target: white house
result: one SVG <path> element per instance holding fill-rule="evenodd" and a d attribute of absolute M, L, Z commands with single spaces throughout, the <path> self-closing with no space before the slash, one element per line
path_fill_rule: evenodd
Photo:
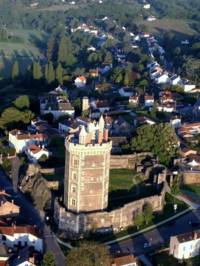
<path fill-rule="evenodd" d="M 43 147 L 36 145 L 33 145 L 29 146 L 25 152 L 27 156 L 31 162 L 36 163 L 42 156 L 46 156 L 46 158 L 49 158 L 50 154 L 50 153 L 46 148 L 42 146 Z"/>
<path fill-rule="evenodd" d="M 190 232 L 175 236 L 172 236 L 170 239 L 170 249 L 169 253 L 176 258 L 180 260 L 189 258 L 194 257 L 200 254 L 200 231 L 193 231 L 195 232 Z"/>
<path fill-rule="evenodd" d="M 37 145 L 43 145 L 47 144 L 48 136 L 45 134 L 39 133 L 33 134 L 29 133 L 25 133 L 16 129 L 9 132 L 9 142 L 10 146 L 14 147 L 16 151 L 16 153 L 19 153 L 25 151 L 27 148 L 28 147 L 34 144 Z"/>
<path fill-rule="evenodd" d="M 181 81 L 181 77 L 177 75 L 172 75 L 174 76 L 170 77 L 170 81 L 171 85 L 179 85 Z"/>
<path fill-rule="evenodd" d="M 155 82 L 158 84 L 164 84 L 168 83 L 170 79 L 169 78 L 168 72 L 165 72 L 156 77 Z"/>
<path fill-rule="evenodd" d="M 175 117 L 176 118 L 172 118 L 170 121 L 170 125 L 174 128 L 176 129 L 177 128 L 181 127 L 181 118 Z"/>
<path fill-rule="evenodd" d="M 159 105 L 157 108 L 158 111 L 160 112 L 164 112 L 171 113 L 175 111 L 175 105 L 171 104 L 168 104 L 164 105 Z"/>
<path fill-rule="evenodd" d="M 87 80 L 84 76 L 80 76 L 76 78 L 74 82 L 75 82 L 75 86 L 78 88 L 84 88 L 86 86 Z"/>
<path fill-rule="evenodd" d="M 152 96 L 146 95 L 144 98 L 144 103 L 145 107 L 152 107 L 154 104 L 154 97 Z"/>
<path fill-rule="evenodd" d="M 142 8 L 146 9 L 150 9 L 151 5 L 150 4 L 146 4 L 142 6 L 144 7 Z"/>
<path fill-rule="evenodd" d="M 33 226 L 28 225 L 24 226 L 19 226 L 13 225 L 15 226 L 1 226 L 0 229 L 0 243 L 4 243 L 6 247 L 11 248 L 12 248 L 17 245 L 21 245 L 21 247 L 26 247 L 24 246 L 32 247 L 37 251 L 42 253 L 43 251 L 43 241 L 41 237 L 38 234 L 35 227 Z"/>
<path fill-rule="evenodd" d="M 156 17 L 154 16 L 149 16 L 147 19 L 147 21 L 151 22 L 156 20 Z"/>
<path fill-rule="evenodd" d="M 183 84 L 183 86 L 182 86 L 184 90 L 184 92 L 188 93 L 186 92 L 192 92 L 196 87 L 196 85 L 192 84 Z"/>
<path fill-rule="evenodd" d="M 133 89 L 125 87 L 121 88 L 120 87 L 119 92 L 120 96 L 125 97 L 132 97 L 134 94 Z"/>

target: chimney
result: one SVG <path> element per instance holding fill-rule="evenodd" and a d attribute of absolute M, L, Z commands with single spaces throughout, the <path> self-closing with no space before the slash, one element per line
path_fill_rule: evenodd
<path fill-rule="evenodd" d="M 107 142 L 108 142 L 109 135 L 109 131 L 108 128 L 105 128 L 104 131 L 104 141 Z"/>
<path fill-rule="evenodd" d="M 103 140 L 103 134 L 99 129 L 98 131 L 98 144 L 102 144 Z"/>

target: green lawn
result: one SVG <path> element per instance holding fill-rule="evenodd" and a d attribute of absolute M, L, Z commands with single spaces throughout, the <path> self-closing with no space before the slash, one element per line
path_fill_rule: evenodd
<path fill-rule="evenodd" d="M 198 196 L 200 196 L 200 184 L 196 184 L 194 185 L 184 185 L 182 188 L 182 189 L 190 191 L 194 193 Z"/>
<path fill-rule="evenodd" d="M 157 34 L 161 31 L 172 31 L 180 34 L 187 35 L 193 35 L 197 33 L 192 27 L 192 24 L 196 22 L 194 21 L 187 20 L 181 19 L 170 19 L 164 18 L 162 19 L 157 19 L 156 21 L 152 21 L 152 22 L 142 20 L 137 23 L 139 24 L 146 25 L 151 33 L 155 33 Z"/>
<path fill-rule="evenodd" d="M 18 40 L 16 40 L 0 41 L 0 75 L 8 77 L 9 76 L 11 72 L 11 68 L 14 60 L 18 61 L 20 65 L 20 70 L 23 74 L 27 67 L 34 59 L 38 59 L 41 54 L 44 54 L 45 50 L 45 44 L 47 40 L 47 35 L 42 32 L 40 32 L 36 30 L 29 30 L 15 29 L 14 31 L 10 30 L 10 33 L 18 37 Z"/>
<path fill-rule="evenodd" d="M 111 169 L 110 172 L 110 179 L 109 192 L 126 189 L 127 190 L 132 189 L 130 188 L 134 185 L 133 180 L 135 173 L 132 169 Z"/>

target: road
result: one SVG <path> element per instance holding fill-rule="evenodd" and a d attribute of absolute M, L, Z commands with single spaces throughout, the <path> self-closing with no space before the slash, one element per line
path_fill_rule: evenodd
<path fill-rule="evenodd" d="M 28 223 L 29 224 L 35 225 L 40 229 L 43 231 L 43 236 L 46 250 L 52 251 L 55 257 L 56 262 L 57 266 L 63 266 L 66 264 L 65 261 L 65 257 L 57 242 L 55 237 L 52 233 L 50 229 L 47 225 L 45 225 L 38 211 L 27 199 L 19 190 L 16 193 L 14 190 L 12 184 L 2 170 L 0 170 L 0 189 L 4 189 L 7 193 L 11 195 L 14 200 L 16 204 L 20 206 L 20 216 L 24 222 Z"/>
<path fill-rule="evenodd" d="M 130 252 L 136 254 L 134 255 L 139 255 L 149 251 L 152 249 L 158 248 L 162 246 L 163 244 L 167 244 L 169 241 L 171 236 L 191 231 L 200 228 L 200 226 L 196 227 L 192 227 L 189 223 L 191 220 L 191 222 L 200 223 L 200 209 L 195 210 L 191 211 L 190 212 L 186 214 L 175 220 L 174 219 L 174 224 L 170 223 L 167 224 L 159 227 L 150 231 L 137 236 L 131 239 L 128 239 L 119 243 L 112 244 L 110 245 L 110 249 L 112 253 L 126 252 Z M 150 243 L 151 247 L 144 248 L 144 243 Z"/>

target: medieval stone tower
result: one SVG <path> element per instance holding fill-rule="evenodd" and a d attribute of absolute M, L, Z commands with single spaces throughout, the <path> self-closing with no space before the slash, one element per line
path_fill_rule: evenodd
<path fill-rule="evenodd" d="M 65 177 L 64 194 L 64 203 L 67 210 L 77 213 L 99 211 L 106 209 L 108 204 L 109 173 L 110 163 L 110 156 L 112 145 L 108 138 L 108 130 L 105 126 L 103 117 L 101 117 L 98 123 L 94 122 L 90 122 L 85 126 L 81 126 L 77 135 L 69 136 L 66 140 L 65 144 L 66 148 Z"/>

